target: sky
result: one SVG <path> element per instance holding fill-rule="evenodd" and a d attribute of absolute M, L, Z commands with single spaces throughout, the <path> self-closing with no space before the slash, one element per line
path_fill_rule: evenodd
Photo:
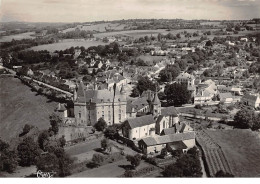
<path fill-rule="evenodd" d="M 260 0 L 0 0 L 0 22 L 16 21 L 35 22 L 89 22 L 93 21 L 131 19 L 139 19 L 137 18 L 149 19 L 153 18 L 158 19 L 176 19 L 174 18 L 188 19 L 232 20 L 260 18 Z"/>

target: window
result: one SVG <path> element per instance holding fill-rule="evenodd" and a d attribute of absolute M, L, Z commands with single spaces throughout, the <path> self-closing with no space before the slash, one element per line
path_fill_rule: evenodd
<path fill-rule="evenodd" d="M 103 111 L 104 110 L 104 106 L 102 106 Z"/>
<path fill-rule="evenodd" d="M 79 113 L 79 118 L 81 118 L 81 113 Z"/>
<path fill-rule="evenodd" d="M 119 120 L 121 120 L 121 114 L 119 114 Z"/>

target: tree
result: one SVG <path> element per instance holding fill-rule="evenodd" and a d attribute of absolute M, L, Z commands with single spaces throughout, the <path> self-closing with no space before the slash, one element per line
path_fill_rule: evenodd
<path fill-rule="evenodd" d="M 207 47 L 212 46 L 212 44 L 211 40 L 208 40 L 205 45 L 205 46 L 209 46 Z"/>
<path fill-rule="evenodd" d="M 107 123 L 106 122 L 103 118 L 99 118 L 98 122 L 94 125 L 94 128 L 98 131 L 102 131 L 107 127 Z"/>
<path fill-rule="evenodd" d="M 166 177 L 201 177 L 202 175 L 201 169 L 202 170 L 199 158 L 200 157 L 189 154 L 184 154 L 179 158 L 177 159 L 176 163 L 170 165 L 165 167 L 163 174 Z"/>
<path fill-rule="evenodd" d="M 66 140 L 64 134 L 60 139 L 59 137 L 59 141 L 58 139 L 60 147 L 62 147 L 63 148 L 66 144 Z"/>
<path fill-rule="evenodd" d="M 73 163 L 73 161 L 71 157 L 65 153 L 64 149 L 60 147 L 56 147 L 48 152 L 48 153 L 40 155 L 37 159 L 36 166 L 38 171 L 39 170 L 40 170 L 44 172 L 54 172 L 55 176 L 64 177 L 70 175 L 71 167 Z"/>
<path fill-rule="evenodd" d="M 113 50 L 114 55 L 115 54 L 119 54 L 120 53 L 119 44 L 118 43 L 114 43 Z"/>
<path fill-rule="evenodd" d="M 141 156 L 138 154 L 134 155 L 136 156 L 127 155 L 126 157 L 127 161 L 128 161 L 132 164 L 131 165 L 133 168 L 134 169 L 140 165 L 141 160 Z"/>
<path fill-rule="evenodd" d="M 161 151 L 160 157 L 161 155 L 162 159 L 163 157 L 164 159 L 167 154 L 167 149 L 165 148 L 164 147 Z"/>
<path fill-rule="evenodd" d="M 12 150 L 10 150 L 10 148 L 9 144 L 5 142 L 0 139 L 0 171 L 5 171 L 9 173 L 10 173 L 14 172 L 18 165 L 18 157 L 16 152 Z"/>
<path fill-rule="evenodd" d="M 56 114 L 54 113 L 48 118 L 50 118 L 50 122 L 51 126 L 50 130 L 54 132 L 55 135 L 58 134 L 59 129 L 59 125 L 63 124 L 62 123 L 62 119 Z"/>
<path fill-rule="evenodd" d="M 161 70 L 159 74 L 160 80 L 160 81 L 165 82 L 170 82 L 170 80 L 174 80 L 179 74 L 180 73 L 180 69 L 178 65 L 176 64 L 174 65 L 167 65 L 165 69 Z"/>
<path fill-rule="evenodd" d="M 215 175 L 215 177 L 230 177 L 228 178 L 233 177 L 234 177 L 234 175 L 223 171 L 221 170 L 219 170 Z"/>
<path fill-rule="evenodd" d="M 235 116 L 234 117 L 234 121 L 236 124 L 238 126 L 242 128 L 251 128 L 253 130 L 258 130 L 260 127 L 260 123 L 259 118 L 260 120 L 260 114 L 257 115 L 253 110 L 250 110 L 245 108 L 237 112 Z"/>
<path fill-rule="evenodd" d="M 45 150 L 45 146 L 46 146 L 49 140 L 50 134 L 47 130 L 45 130 L 41 132 L 38 137 L 38 141 L 39 147 L 43 150 Z"/>
<path fill-rule="evenodd" d="M 167 103 L 170 107 L 172 105 L 176 106 L 180 106 L 187 103 L 191 100 L 191 93 L 188 91 L 187 86 L 187 85 L 176 83 L 174 83 L 166 86 L 164 92 L 166 96 Z"/>
<path fill-rule="evenodd" d="M 126 177 L 133 177 L 134 175 L 134 171 L 129 170 L 125 170 L 124 175 Z"/>
<path fill-rule="evenodd" d="M 36 166 L 38 171 L 39 170 L 43 172 L 46 172 L 53 173 L 55 177 L 56 175 L 57 177 L 59 170 L 59 161 L 57 157 L 54 153 L 45 153 L 47 154 L 40 155 L 37 159 Z"/>
<path fill-rule="evenodd" d="M 117 126 L 115 125 L 110 125 L 112 126 L 108 126 L 104 132 L 105 137 L 109 138 L 113 140 L 118 138 Z"/>
<path fill-rule="evenodd" d="M 101 142 L 101 147 L 104 151 L 105 150 L 108 148 L 108 144 L 109 144 L 108 140 L 105 138 L 106 139 L 102 139 Z"/>
<path fill-rule="evenodd" d="M 30 166 L 35 164 L 36 162 L 36 157 L 40 155 L 40 150 L 38 146 L 31 137 L 26 137 L 22 142 L 21 141 L 17 147 L 18 155 L 20 160 L 19 165 L 24 166 Z"/>
<path fill-rule="evenodd" d="M 139 92 L 140 96 L 144 91 L 148 90 L 155 91 L 157 86 L 158 86 L 158 84 L 153 82 L 146 76 L 144 77 L 140 77 L 138 80 L 138 82 L 136 86 L 136 91 L 133 93 L 135 91 L 133 91 L 132 92 L 131 96 L 135 97 L 137 96 L 133 96 L 136 95 L 137 92 Z M 134 90 L 135 88 L 134 86 L 134 89 L 133 90 Z"/>
<path fill-rule="evenodd" d="M 21 134 L 19 134 L 20 137 L 26 135 L 28 132 L 29 134 L 29 132 L 33 127 L 33 126 L 26 124 L 25 124 L 23 128 L 23 130 Z"/>
<path fill-rule="evenodd" d="M 92 163 L 97 166 L 98 166 L 102 165 L 100 164 L 104 162 L 104 157 L 100 154 L 94 154 L 92 158 Z"/>

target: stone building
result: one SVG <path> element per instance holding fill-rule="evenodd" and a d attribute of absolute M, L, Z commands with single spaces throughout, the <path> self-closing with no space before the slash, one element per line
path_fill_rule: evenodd
<path fill-rule="evenodd" d="M 105 89 L 101 90 L 93 89 L 90 90 L 86 88 L 82 82 L 81 82 L 77 90 L 74 91 L 74 113 L 77 126 L 78 125 L 82 125 L 93 126 L 97 122 L 99 118 L 103 118 L 107 123 L 109 125 L 122 123 L 126 118 L 126 103 L 127 105 L 126 97 L 126 93 L 123 85 L 120 91 L 115 86 L 112 90 Z"/>

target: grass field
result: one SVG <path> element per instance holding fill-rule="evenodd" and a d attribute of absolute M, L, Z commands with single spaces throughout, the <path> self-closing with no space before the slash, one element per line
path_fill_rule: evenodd
<path fill-rule="evenodd" d="M 96 37 L 97 37 L 101 38 L 110 36 L 121 35 L 131 36 L 135 38 L 143 37 L 147 35 L 148 36 L 152 36 L 150 35 L 156 36 L 159 34 L 157 33 L 166 34 L 171 33 L 175 35 L 178 33 L 184 32 L 185 31 L 189 33 L 197 32 L 198 31 L 199 33 L 204 32 L 208 30 L 210 30 L 212 31 L 216 29 L 202 29 L 204 30 L 196 29 L 179 29 L 167 31 L 166 29 L 157 29 L 155 30 L 136 30 L 118 31 L 113 32 L 97 33 L 93 35 Z"/>
<path fill-rule="evenodd" d="M 230 165 L 233 172 L 236 177 L 259 177 L 260 175 L 260 136 L 259 132 L 254 132 L 247 130 L 236 129 L 234 130 L 223 130 L 211 131 L 207 130 L 208 135 L 220 146 L 226 157 Z"/>
<path fill-rule="evenodd" d="M 13 35 L 0 37 L 0 42 L 8 42 L 12 41 L 12 39 L 16 40 L 29 39 L 34 39 L 35 37 L 31 35 L 33 35 L 36 33 L 32 32 L 27 32 L 25 33 L 17 34 Z"/>
<path fill-rule="evenodd" d="M 53 102 L 48 102 L 47 98 L 39 95 L 37 96 L 35 92 L 32 92 L 30 88 L 21 83 L 19 79 L 11 77 L 4 76 L 0 76 L 0 133 L 0 137 L 8 141 L 17 136 L 21 132 L 24 125 L 28 124 L 36 126 L 40 129 L 47 129 L 50 125 L 49 120 L 49 116 L 57 105 L 57 103 Z"/>
<path fill-rule="evenodd" d="M 105 29 L 119 30 L 123 30 L 126 25 L 125 24 L 111 23 L 101 23 L 99 24 L 95 24 L 87 26 L 85 25 L 79 25 L 74 28 L 69 28 L 62 31 L 64 33 L 69 31 L 73 31 L 77 28 L 81 29 L 79 30 L 92 31 L 104 32 L 107 30 Z"/>
<path fill-rule="evenodd" d="M 79 46 L 79 47 L 83 46 L 83 47 L 87 48 L 91 46 L 95 46 L 108 44 L 101 41 L 91 41 L 87 40 L 85 41 L 69 39 L 67 39 L 60 42 L 51 44 L 41 45 L 30 48 L 30 50 L 38 51 L 41 50 L 47 50 L 51 52 L 55 51 L 56 50 L 64 50 L 71 47 L 75 47 Z"/>

